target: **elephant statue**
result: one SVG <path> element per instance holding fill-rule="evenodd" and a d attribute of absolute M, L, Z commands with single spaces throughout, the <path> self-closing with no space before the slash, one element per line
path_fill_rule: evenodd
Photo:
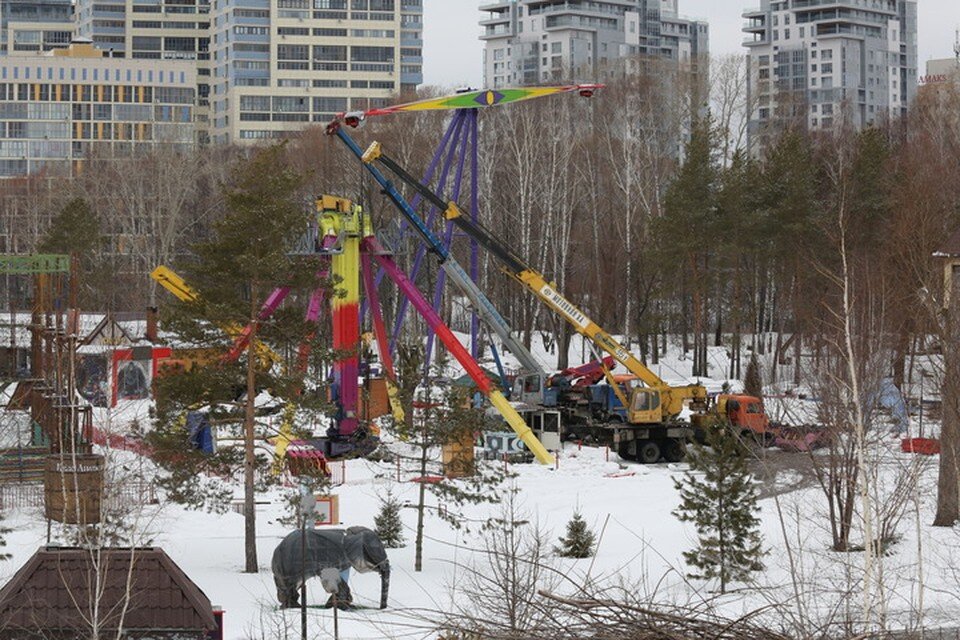
<path fill-rule="evenodd" d="M 289 533 L 275 549 L 272 559 L 272 568 L 279 601 L 283 608 L 299 607 L 299 591 L 302 584 L 311 577 L 320 576 L 324 569 L 334 568 L 341 573 L 336 596 L 336 605 L 341 608 L 350 608 L 353 598 L 347 582 L 350 568 L 362 573 L 376 571 L 380 574 L 381 582 L 380 609 L 387 608 L 390 570 L 389 561 L 382 543 L 374 531 L 366 527 L 354 526 L 346 529 L 298 530 Z M 335 603 L 332 595 L 327 606 Z"/>

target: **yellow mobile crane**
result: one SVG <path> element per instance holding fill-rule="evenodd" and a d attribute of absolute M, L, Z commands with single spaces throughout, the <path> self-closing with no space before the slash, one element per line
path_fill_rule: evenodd
<path fill-rule="evenodd" d="M 618 341 L 560 293 L 542 274 L 528 265 L 484 227 L 464 214 L 455 202 L 444 200 L 385 154 L 377 141 L 369 146 L 361 159 L 366 163 L 379 162 L 421 195 L 427 201 L 444 213 L 445 217 L 496 257 L 501 263 L 505 272 L 524 286 L 568 322 L 579 333 L 619 362 L 646 386 L 633 388 L 628 399 L 606 370 L 605 372 L 613 390 L 626 410 L 624 424 L 631 428 L 609 425 L 613 442 L 621 456 L 645 462 L 655 462 L 663 456 L 670 460 L 683 458 L 683 444 L 691 434 L 689 426 L 676 420 L 687 402 L 694 411 L 706 410 L 707 391 L 701 384 L 671 386 L 649 369 Z M 600 440 L 607 439 L 597 431 L 597 422 L 592 417 L 568 430 Z"/>

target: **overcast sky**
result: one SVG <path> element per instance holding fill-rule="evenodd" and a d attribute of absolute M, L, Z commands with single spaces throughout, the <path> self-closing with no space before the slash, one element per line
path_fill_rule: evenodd
<path fill-rule="evenodd" d="M 478 38 L 481 28 L 477 25 L 482 15 L 478 9 L 482 0 L 424 0 L 424 65 L 425 83 L 451 87 L 467 85 L 479 88 L 482 81 L 481 55 L 482 45 Z M 952 57 L 956 30 L 960 24 L 960 0 L 919 0 L 919 43 L 920 75 L 924 74 L 925 61 L 932 58 Z M 760 5 L 756 0 L 679 0 L 680 10 L 684 15 L 706 19 L 710 25 L 710 46 L 713 53 L 743 52 L 740 13 L 744 7 Z"/>

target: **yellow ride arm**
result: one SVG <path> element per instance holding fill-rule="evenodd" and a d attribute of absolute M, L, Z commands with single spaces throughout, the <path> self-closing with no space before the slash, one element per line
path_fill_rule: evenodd
<path fill-rule="evenodd" d="M 180 300 L 186 302 L 195 302 L 199 297 L 195 290 L 181 277 L 169 268 L 161 265 L 157 267 L 151 272 L 150 276 L 168 291 Z M 262 368 L 268 368 L 281 361 L 280 356 L 268 346 L 259 341 L 254 344 L 254 349 L 258 362 Z M 228 323 L 219 327 L 230 337 L 235 339 L 243 330 L 243 326 L 237 323 Z"/>

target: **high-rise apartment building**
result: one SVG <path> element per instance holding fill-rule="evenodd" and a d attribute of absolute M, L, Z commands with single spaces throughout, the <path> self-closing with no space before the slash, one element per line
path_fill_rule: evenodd
<path fill-rule="evenodd" d="M 196 100 L 196 73 L 193 61 L 155 61 L 145 65 L 142 61 L 107 57 L 88 42 L 77 42 L 68 48 L 55 51 L 54 55 L 0 56 L 0 177 L 42 173 L 65 177 L 76 171 L 89 154 L 120 156 L 131 153 L 138 147 L 166 144 L 187 148 L 195 141 L 194 107 Z"/>
<path fill-rule="evenodd" d="M 831 128 L 843 119 L 858 128 L 871 125 L 885 118 L 898 118 L 904 115 L 917 90 L 917 1 L 912 0 L 762 0 L 759 8 L 745 11 L 748 58 L 748 86 L 751 106 L 750 127 L 751 137 L 759 136 L 786 117 L 813 130 Z"/>
<path fill-rule="evenodd" d="M 0 5 L 0 55 L 32 55 L 58 48 L 66 47 L 70 44 L 73 29 L 72 0 L 1 0 Z"/>
<path fill-rule="evenodd" d="M 288 136 L 313 123 L 326 123 L 338 112 L 363 109 L 387 103 L 403 90 L 414 88 L 422 82 L 422 0 L 215 0 L 212 16 L 211 52 L 213 57 L 211 139 L 218 143 L 243 143 Z"/>
<path fill-rule="evenodd" d="M 210 87 L 210 1 L 205 0 L 77 0 L 76 23 L 76 35 L 92 39 L 95 45 L 112 57 L 152 60 L 193 60 L 197 71 L 197 117 L 198 131 L 203 142 L 209 116 L 208 108 Z"/>
<path fill-rule="evenodd" d="M 677 0 L 495 0 L 481 5 L 480 10 L 488 14 L 480 23 L 484 30 L 484 82 L 487 87 L 537 84 L 565 79 L 593 79 L 601 77 L 606 69 L 621 59 L 648 56 L 694 64 L 708 53 L 709 30 L 706 22 L 679 17 Z"/>

